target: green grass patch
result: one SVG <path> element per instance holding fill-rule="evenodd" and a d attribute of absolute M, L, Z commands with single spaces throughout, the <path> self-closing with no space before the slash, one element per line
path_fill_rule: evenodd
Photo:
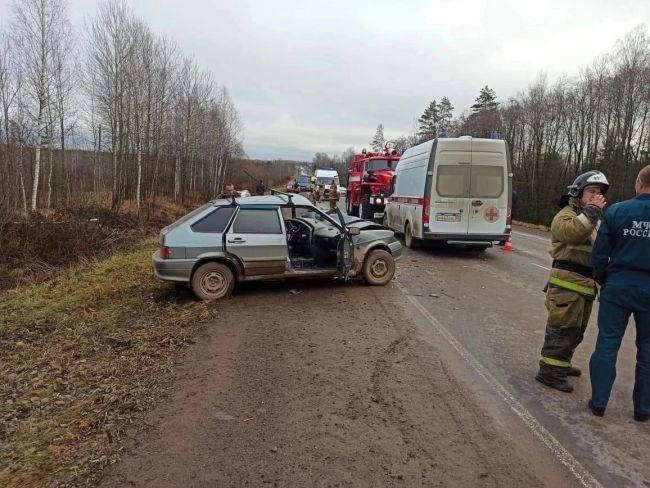
<path fill-rule="evenodd" d="M 116 460 L 116 451 L 128 427 L 163 396 L 171 378 L 171 367 L 186 345 L 192 342 L 205 318 L 215 318 L 208 307 L 195 299 L 189 290 L 160 282 L 152 275 L 151 256 L 158 243 L 152 238 L 129 252 L 104 260 L 85 263 L 45 283 L 6 292 L 0 296 L 0 405 L 0 486 L 12 487 L 41 486 L 45 484 L 72 485 L 89 480 L 100 468 Z"/>

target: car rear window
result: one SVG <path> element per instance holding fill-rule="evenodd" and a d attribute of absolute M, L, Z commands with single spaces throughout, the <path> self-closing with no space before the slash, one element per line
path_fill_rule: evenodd
<path fill-rule="evenodd" d="M 220 207 L 202 219 L 192 225 L 191 227 L 194 232 L 205 233 L 222 233 L 226 227 L 234 211 L 234 207 L 230 206 L 228 207 Z"/>
<path fill-rule="evenodd" d="M 264 209 L 251 209 L 241 208 L 234 223 L 232 232 L 238 234 L 282 234 L 282 229 L 278 213 L 276 208 Z"/>

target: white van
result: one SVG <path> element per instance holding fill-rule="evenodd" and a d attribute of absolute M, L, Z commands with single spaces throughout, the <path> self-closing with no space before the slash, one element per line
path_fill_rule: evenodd
<path fill-rule="evenodd" d="M 316 185 L 324 185 L 324 197 L 328 199 L 330 187 L 333 180 L 339 189 L 340 196 L 345 194 L 344 193 L 339 182 L 339 176 L 337 171 L 333 169 L 316 169 L 314 175 L 316 178 Z"/>
<path fill-rule="evenodd" d="M 457 138 L 440 138 L 417 145 L 404 152 L 397 166 L 393 191 L 387 203 L 384 224 L 398 233 L 404 233 L 406 246 L 413 247 L 422 239 L 442 241 L 452 244 L 462 244 L 479 249 L 490 247 L 496 242 L 505 242 L 511 233 L 511 199 L 512 177 L 508 147 L 504 140 L 472 138 L 468 135 Z"/>

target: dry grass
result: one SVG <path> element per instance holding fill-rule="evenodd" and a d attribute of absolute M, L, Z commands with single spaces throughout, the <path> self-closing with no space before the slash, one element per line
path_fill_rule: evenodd
<path fill-rule="evenodd" d="M 70 270 L 50 281 L 22 289 L 11 290 L 0 295 L 0 414 L 0 485 L 8 488 L 38 486 L 75 486 L 86 483 L 102 467 L 117 460 L 116 453 L 125 431 L 138 425 L 143 411 L 151 407 L 162 395 L 170 379 L 170 368 L 184 347 L 193 341 L 202 321 L 211 313 L 207 307 L 194 299 L 189 291 L 158 282 L 152 275 L 150 256 L 157 246 L 152 238 L 132 251 L 101 261 L 88 262 Z"/>
<path fill-rule="evenodd" d="M 5 224 L 0 233 L 0 245 L 4 259 L 0 261 L 0 290 L 29 285 L 46 280 L 80 261 L 106 256 L 131 248 L 143 239 L 158 232 L 162 228 L 199 205 L 188 201 L 186 205 L 162 198 L 155 202 L 144 202 L 139 213 L 134 203 L 128 201 L 116 212 L 110 211 L 110 195 L 81 195 L 69 200 L 64 207 L 31 215 L 27 218 L 17 218 Z"/>

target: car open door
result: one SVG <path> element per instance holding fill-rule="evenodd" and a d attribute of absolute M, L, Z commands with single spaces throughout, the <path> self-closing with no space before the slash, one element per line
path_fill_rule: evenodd
<path fill-rule="evenodd" d="M 340 221 L 342 230 L 337 250 L 338 254 L 337 265 L 341 275 L 347 279 L 349 273 L 353 265 L 354 253 L 352 238 L 348 229 L 345 224 L 345 221 L 338 207 L 336 209 L 339 223 Z"/>

